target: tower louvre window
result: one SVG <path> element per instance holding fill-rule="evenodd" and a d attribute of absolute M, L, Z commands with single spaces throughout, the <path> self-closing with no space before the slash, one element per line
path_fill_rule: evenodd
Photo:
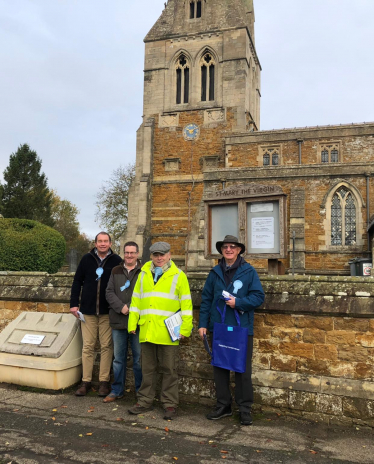
<path fill-rule="evenodd" d="M 194 0 L 195 1 L 190 1 L 190 10 L 189 8 L 190 19 L 192 19 L 201 18 L 202 14 L 202 2 L 199 0 L 198 1 Z"/>
<path fill-rule="evenodd" d="M 197 1 L 196 8 L 196 17 L 199 18 L 201 17 L 201 1 Z"/>
<path fill-rule="evenodd" d="M 193 2 L 190 2 L 190 19 L 194 19 L 195 17 L 195 2 L 191 1 Z"/>
<path fill-rule="evenodd" d="M 215 64 L 211 54 L 207 50 L 203 56 L 201 64 L 201 101 L 214 101 L 215 97 Z"/>
<path fill-rule="evenodd" d="M 177 60 L 176 69 L 176 104 L 189 103 L 189 88 L 190 72 L 187 60 L 184 54 L 181 54 Z"/>

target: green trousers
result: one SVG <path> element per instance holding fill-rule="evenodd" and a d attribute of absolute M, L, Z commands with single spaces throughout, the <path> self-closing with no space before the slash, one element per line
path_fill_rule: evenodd
<path fill-rule="evenodd" d="M 151 407 L 156 393 L 157 373 L 159 371 L 162 377 L 160 399 L 164 408 L 171 407 L 177 408 L 179 402 L 178 381 L 178 375 L 179 345 L 159 345 L 151 343 L 141 343 L 141 355 L 142 373 L 143 377 L 141 386 L 138 392 L 138 403 L 144 407 Z"/>

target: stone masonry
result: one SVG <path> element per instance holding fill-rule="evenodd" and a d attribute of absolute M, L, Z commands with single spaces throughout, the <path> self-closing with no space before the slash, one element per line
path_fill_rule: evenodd
<path fill-rule="evenodd" d="M 264 306 L 255 312 L 255 337 L 253 381 L 255 386 L 255 408 L 266 410 L 271 409 L 333 424 L 357 424 L 374 426 L 374 303 L 373 278 L 298 276 L 261 276 L 266 296 Z M 23 311 L 56 312 L 68 312 L 72 274 L 10 273 L 1 272 L 0 277 L 0 331 Z M 181 344 L 179 375 L 182 400 L 200 403 L 214 403 L 213 374 L 209 359 L 195 328 L 191 338 Z M 190 272 L 189 276 L 194 306 L 194 326 L 197 327 L 201 290 L 207 274 Z M 129 371 L 128 388 L 133 388 L 132 376 Z"/>
<path fill-rule="evenodd" d="M 373 181 L 374 123 L 260 131 L 261 66 L 255 47 L 253 0 L 207 0 L 202 3 L 201 18 L 190 18 L 190 1 L 169 0 L 163 12 L 145 39 L 144 114 L 137 140 L 136 178 L 130 192 L 128 229 L 121 241 L 136 239 L 142 250 L 158 239 L 171 242 L 174 261 L 191 271 L 206 271 L 215 263 L 208 251 L 211 239 L 210 204 L 205 199 L 213 192 L 224 194 L 228 190 L 247 185 L 277 188 L 286 199 L 285 254 L 279 257 L 282 269 L 289 274 L 293 266 L 297 274 L 316 275 L 350 275 L 349 261 L 356 257 L 370 259 L 371 253 L 367 230 L 373 216 L 374 188 Z M 207 51 L 214 66 L 214 100 L 202 101 L 202 58 Z M 176 101 L 178 59 L 181 55 L 188 70 L 189 100 L 180 104 Z M 338 193 L 343 191 L 350 200 L 350 212 L 333 210 Z M 248 254 L 246 258 L 262 273 L 268 273 L 268 260 Z M 191 124 L 198 128 L 197 136 L 190 140 L 186 139 L 185 128 Z M 240 239 L 249 241 L 247 233 L 248 224 L 240 223 L 238 227 Z M 342 243 L 332 241 L 339 226 Z M 295 251 L 291 240 L 295 232 Z M 347 240 L 352 232 L 355 238 Z"/>

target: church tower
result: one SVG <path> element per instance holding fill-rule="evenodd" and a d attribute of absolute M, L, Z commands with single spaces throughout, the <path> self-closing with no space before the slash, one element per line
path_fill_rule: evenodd
<path fill-rule="evenodd" d="M 203 196 L 203 173 L 206 168 L 226 168 L 228 148 L 225 144 L 225 137 L 238 133 L 258 131 L 260 123 L 260 80 L 261 66 L 255 49 L 253 0 L 168 0 L 160 17 L 145 38 L 144 99 L 143 122 L 137 134 L 136 178 L 130 190 L 128 229 L 122 241 L 133 240 L 138 242 L 142 252 L 152 241 L 161 240 L 171 242 L 174 257 L 182 266 L 185 260 L 186 248 L 194 216 Z"/>

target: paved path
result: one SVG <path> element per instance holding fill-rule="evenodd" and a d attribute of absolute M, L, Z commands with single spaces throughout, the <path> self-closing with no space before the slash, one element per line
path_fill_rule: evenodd
<path fill-rule="evenodd" d="M 178 419 L 174 421 L 163 421 L 161 408 L 156 407 L 154 411 L 137 417 L 127 414 L 128 407 L 133 404 L 133 396 L 108 405 L 102 403 L 102 399 L 96 396 L 77 398 L 71 393 L 52 395 L 22 391 L 12 387 L 0 386 L 0 464 L 69 463 L 87 463 L 91 464 L 112 463 L 157 463 L 202 464 L 227 462 L 256 464 L 269 463 L 323 463 L 340 464 L 351 463 L 374 464 L 374 432 L 370 429 L 328 427 L 318 423 L 311 423 L 274 415 L 257 417 L 252 427 L 242 427 L 236 416 L 216 421 L 207 421 L 204 416 L 209 410 L 202 406 L 188 405 L 181 407 Z"/>

